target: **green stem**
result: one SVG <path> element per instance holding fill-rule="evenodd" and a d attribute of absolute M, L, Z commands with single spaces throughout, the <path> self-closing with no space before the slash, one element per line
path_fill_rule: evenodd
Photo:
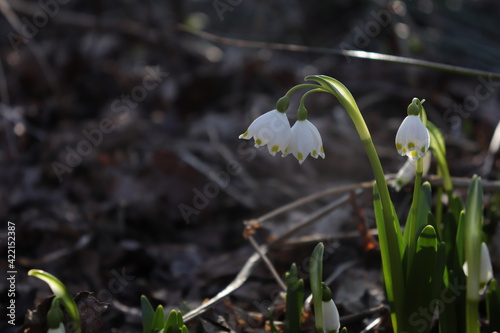
<path fill-rule="evenodd" d="M 375 178 L 381 201 L 384 219 L 384 227 L 386 234 L 387 244 L 380 243 L 381 251 L 385 251 L 388 255 L 389 262 L 383 263 L 390 272 L 392 293 L 394 300 L 393 308 L 395 315 L 393 322 L 394 330 L 397 332 L 403 331 L 408 321 L 404 314 L 404 282 L 402 266 L 402 242 L 401 229 L 396 226 L 393 207 L 382 166 L 366 123 L 352 95 L 346 87 L 337 80 L 327 76 L 321 75 L 307 76 L 305 79 L 317 82 L 328 92 L 335 96 L 345 108 L 352 120 L 359 135 L 370 162 Z"/>
<path fill-rule="evenodd" d="M 414 183 L 413 198 L 412 204 L 411 206 L 410 217 L 407 224 L 411 229 L 404 232 L 409 232 L 408 243 L 408 261 L 407 270 L 408 274 L 410 273 L 411 265 L 412 260 L 416 250 L 417 232 L 416 228 L 417 226 L 417 218 L 419 202 L 420 193 L 420 189 L 422 181 L 423 169 L 423 157 L 416 160 L 416 174 Z"/>
<path fill-rule="evenodd" d="M 55 296 L 59 298 L 61 301 L 72 322 L 75 326 L 72 332 L 77 333 L 81 333 L 80 319 L 78 311 L 78 307 L 65 286 L 61 281 L 51 274 L 42 270 L 33 269 L 28 272 L 28 276 L 33 276 L 38 278 L 42 280 L 48 284 Z"/>
<path fill-rule="evenodd" d="M 287 97 L 289 97 L 291 94 L 300 89 L 307 88 L 319 89 L 320 88 L 318 85 L 314 84 L 301 84 L 297 85 L 288 90 L 288 92 L 284 95 Z"/>
<path fill-rule="evenodd" d="M 435 212 L 436 230 L 440 241 L 443 240 L 442 228 L 443 210 L 443 203 L 442 199 L 443 193 L 443 188 L 444 187 L 440 186 L 437 189 L 436 196 L 437 200 L 436 203 Z"/>
<path fill-rule="evenodd" d="M 317 92 L 328 92 L 322 88 L 318 88 L 318 86 L 316 85 L 312 85 L 316 88 L 311 90 L 310 90 L 305 93 L 304 94 L 301 99 L 300 102 L 300 106 L 303 107 L 305 106 L 305 99 L 311 94 Z"/>

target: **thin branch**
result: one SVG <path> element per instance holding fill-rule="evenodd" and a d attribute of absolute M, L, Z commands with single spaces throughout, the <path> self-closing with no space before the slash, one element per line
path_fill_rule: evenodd
<path fill-rule="evenodd" d="M 203 31 L 194 31 L 183 25 L 178 25 L 178 29 L 203 39 L 216 43 L 239 47 L 271 49 L 276 50 L 325 54 L 355 58 L 387 62 L 419 67 L 447 72 L 451 73 L 477 77 L 485 77 L 493 79 L 500 80 L 500 73 L 494 73 L 486 71 L 451 65 L 430 61 L 412 58 L 358 50 L 349 50 L 337 48 L 312 47 L 301 45 L 252 41 L 225 37 Z"/>
<path fill-rule="evenodd" d="M 184 317 L 184 321 L 186 322 L 195 318 L 207 311 L 211 307 L 218 303 L 242 286 L 246 281 L 255 267 L 261 260 L 261 254 L 265 255 L 272 249 L 277 247 L 286 241 L 285 240 L 300 230 L 301 230 L 315 221 L 349 201 L 350 197 L 349 195 L 344 195 L 343 197 L 324 207 L 300 222 L 291 227 L 288 231 L 281 235 L 271 243 L 259 246 L 259 252 L 255 252 L 247 261 L 234 280 L 213 298 L 188 313 Z"/>
<path fill-rule="evenodd" d="M 40 68 L 45 76 L 46 81 L 56 96 L 60 97 L 60 91 L 58 82 L 55 75 L 52 70 L 46 58 L 45 54 L 43 50 L 33 39 L 26 42 L 26 45 L 33 55 L 39 64 Z M 12 8 L 10 4 L 7 0 L 0 0 L 0 11 L 6 18 L 9 23 L 14 29 L 19 36 L 23 36 L 22 29 L 23 24 L 17 15 Z"/>
<path fill-rule="evenodd" d="M 248 235 L 248 238 L 250 242 L 260 256 L 261 258 L 267 266 L 270 271 L 275 279 L 282 289 L 282 290 L 286 291 L 286 285 L 281 278 L 270 260 L 265 253 L 260 250 L 260 246 L 252 235 Z"/>

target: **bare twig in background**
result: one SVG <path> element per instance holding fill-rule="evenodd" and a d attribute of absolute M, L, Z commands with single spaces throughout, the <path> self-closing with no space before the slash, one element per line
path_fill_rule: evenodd
<path fill-rule="evenodd" d="M 267 255 L 268 251 L 282 244 L 291 236 L 341 206 L 349 202 L 350 195 L 344 195 L 342 198 L 338 199 L 318 210 L 300 222 L 291 227 L 288 231 L 281 235 L 272 242 L 271 243 L 259 246 L 260 251 L 253 254 L 247 261 L 234 280 L 219 293 L 207 302 L 186 314 L 184 318 L 186 322 L 195 318 L 207 311 L 211 307 L 219 302 L 242 286 L 248 278 L 255 267 L 261 260 L 261 255 Z M 358 188 L 356 193 L 360 193 L 364 190 Z M 353 189 L 349 188 L 349 192 Z"/>
<path fill-rule="evenodd" d="M 482 179 L 481 182 L 482 182 L 483 190 L 486 191 L 496 192 L 500 191 L 500 181 L 493 181 Z M 470 178 L 464 178 L 452 177 L 451 179 L 454 187 L 465 188 L 469 187 L 471 180 Z M 443 184 L 442 180 L 439 176 L 433 175 L 428 176 L 423 178 L 426 180 L 432 185 L 436 186 L 440 186 Z"/>
<path fill-rule="evenodd" d="M 224 37 L 204 31 L 194 31 L 184 25 L 180 24 L 176 26 L 178 30 L 192 34 L 198 37 L 212 42 L 239 47 L 254 48 L 261 48 L 297 52 L 303 52 L 325 54 L 371 60 L 394 63 L 425 68 L 463 75 L 478 77 L 486 77 L 500 81 L 500 73 L 496 73 L 424 60 L 412 58 L 358 50 L 349 50 L 336 48 L 316 47 L 312 47 L 301 45 L 252 41 Z M 163 39 L 166 34 L 130 19 L 123 19 L 107 18 L 99 23 L 103 29 L 113 31 L 135 37 L 147 42 L 156 44 Z M 77 13 L 66 10 L 60 10 L 58 15 L 54 19 L 55 23 L 82 28 L 91 28 L 95 27 L 95 17 L 88 14 Z M 19 0 L 12 3 L 12 8 L 17 11 L 28 14 L 32 14 L 38 10 L 37 5 Z M 5 0 L 0 0 L 0 8 L 2 3 L 6 4 L 10 7 Z"/>
<path fill-rule="evenodd" d="M 239 47 L 258 48 L 299 52 L 326 54 L 387 62 L 419 67 L 447 72 L 457 74 L 478 77 L 485 77 L 500 80 L 500 73 L 495 73 L 458 66 L 454 66 L 446 64 L 406 57 L 390 55 L 380 53 L 355 50 L 348 50 L 336 48 L 312 47 L 302 45 L 275 43 L 252 41 L 224 37 L 214 34 L 202 31 L 194 31 L 183 25 L 179 25 L 178 29 L 194 35 L 198 37 L 212 42 Z"/>
<path fill-rule="evenodd" d="M 12 157 L 17 157 L 18 151 L 15 143 L 15 139 L 13 136 L 13 131 L 9 127 L 7 114 L 7 109 L 10 104 L 10 99 L 2 60 L 0 59 L 0 100 L 1 98 L 0 107 L 0 114 L 2 118 L 2 121 L 6 137 L 7 146 Z"/>
<path fill-rule="evenodd" d="M 48 62 L 47 62 L 45 54 L 41 47 L 33 40 L 30 40 L 26 45 L 32 53 L 38 62 L 48 84 L 53 92 L 59 97 L 60 95 L 60 90 L 58 82 L 54 73 Z M 5 0 L 0 0 L 0 11 L 6 18 L 9 23 L 16 31 L 20 36 L 23 36 L 22 29 L 22 23 L 18 16 L 12 9 L 10 4 Z"/>
<path fill-rule="evenodd" d="M 257 243 L 253 236 L 249 233 L 248 238 L 250 242 L 260 256 L 262 260 L 263 260 L 275 279 L 282 289 L 282 290 L 286 291 L 286 285 L 281 278 L 270 260 L 267 256 L 266 254 L 261 251 L 260 252 L 260 247 Z"/>

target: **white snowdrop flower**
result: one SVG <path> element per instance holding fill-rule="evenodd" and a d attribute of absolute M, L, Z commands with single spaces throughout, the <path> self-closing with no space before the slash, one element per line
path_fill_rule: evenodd
<path fill-rule="evenodd" d="M 493 272 L 492 265 L 487 245 L 483 242 L 481 245 L 481 256 L 479 281 L 480 285 L 481 295 L 485 291 L 487 283 L 493 278 Z M 463 270 L 465 275 L 468 276 L 468 266 L 466 261 L 463 265 Z"/>
<path fill-rule="evenodd" d="M 275 109 L 268 112 L 262 115 L 253 121 L 248 128 L 247 131 L 239 136 L 240 139 L 247 139 L 255 138 L 255 147 L 260 147 L 268 144 L 268 149 L 271 155 L 275 156 L 278 151 L 284 153 L 289 143 L 291 135 L 291 128 L 287 117 L 285 113 L 280 112 Z"/>
<path fill-rule="evenodd" d="M 333 299 L 328 300 L 330 301 L 322 301 L 322 305 L 323 327 L 324 333 L 336 333 L 340 330 L 340 326 L 339 313 Z"/>
<path fill-rule="evenodd" d="M 394 180 L 390 184 L 398 193 L 401 189 L 403 187 L 414 179 L 416 172 L 416 161 L 410 158 L 408 158 L 404 165 L 400 168 Z M 429 151 L 423 158 L 423 175 L 427 174 L 430 168 L 431 160 L 431 154 Z"/>
<path fill-rule="evenodd" d="M 430 144 L 430 136 L 427 129 L 419 117 L 415 115 L 409 115 L 404 119 L 397 132 L 395 141 L 397 150 L 400 155 L 407 156 L 412 159 L 416 160 L 424 156 L 428 149 Z"/>
<path fill-rule="evenodd" d="M 48 333 L 65 333 L 65 329 L 63 323 L 60 323 L 59 327 L 55 328 L 49 328 L 47 332 Z"/>
<path fill-rule="evenodd" d="M 297 158 L 300 164 L 302 164 L 309 154 L 314 158 L 321 156 L 323 159 L 325 156 L 321 136 L 318 130 L 311 122 L 306 119 L 302 120 L 297 120 L 291 130 L 291 137 L 289 145 L 283 156 L 285 156 L 291 153 Z"/>

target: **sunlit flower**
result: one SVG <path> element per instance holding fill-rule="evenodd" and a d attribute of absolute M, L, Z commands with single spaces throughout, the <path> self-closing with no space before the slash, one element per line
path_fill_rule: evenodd
<path fill-rule="evenodd" d="M 255 147 L 260 147 L 268 144 L 268 149 L 271 155 L 275 156 L 277 152 L 282 151 L 280 152 L 284 153 L 290 141 L 291 133 L 290 125 L 287 117 L 285 113 L 279 112 L 276 110 L 272 110 L 257 118 L 251 123 L 246 132 L 239 136 L 240 139 L 249 139 L 254 138 L 255 142 Z"/>
<path fill-rule="evenodd" d="M 323 323 L 323 327 L 324 333 L 335 333 L 339 331 L 340 327 L 339 313 L 333 299 L 328 300 L 330 301 L 322 301 L 322 309 Z"/>
<path fill-rule="evenodd" d="M 493 272 L 492 265 L 487 245 L 483 242 L 481 245 L 481 254 L 480 271 L 479 280 L 481 293 L 483 293 L 487 284 L 493 277 Z M 463 270 L 465 275 L 468 276 L 468 266 L 466 261 L 463 265 Z"/>
<path fill-rule="evenodd" d="M 416 160 L 424 156 L 428 149 L 430 144 L 430 137 L 427 129 L 419 117 L 414 115 L 409 115 L 404 119 L 397 132 L 395 141 L 397 150 L 400 155 L 407 156 L 414 160 Z"/>
<path fill-rule="evenodd" d="M 390 184 L 398 193 L 402 188 L 403 187 L 414 179 L 416 172 L 416 161 L 410 158 L 408 158 L 404 165 L 401 167 L 396 176 L 395 179 L 390 182 Z M 427 174 L 430 168 L 431 156 L 430 152 L 423 157 L 423 175 Z"/>
<path fill-rule="evenodd" d="M 306 119 L 304 120 L 297 120 L 291 129 L 291 137 L 289 145 L 283 156 L 285 156 L 291 153 L 297 158 L 300 164 L 302 164 L 309 154 L 316 159 L 318 156 L 325 157 L 321 136 L 317 128 L 309 121 Z"/>

